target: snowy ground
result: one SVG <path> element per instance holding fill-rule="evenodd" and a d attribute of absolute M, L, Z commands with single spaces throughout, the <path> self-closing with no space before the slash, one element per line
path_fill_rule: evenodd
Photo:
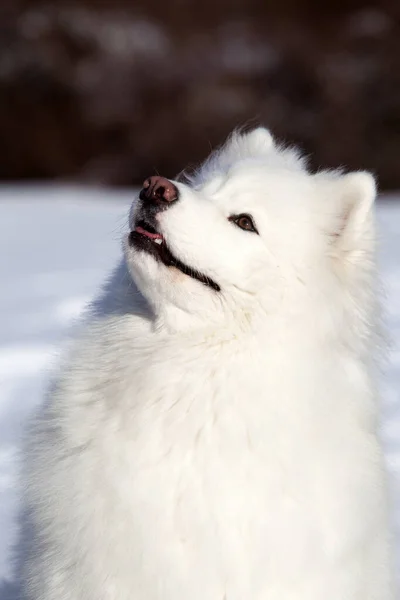
<path fill-rule="evenodd" d="M 120 251 L 119 240 L 125 225 L 128 206 L 133 196 L 133 192 L 111 192 L 66 188 L 24 188 L 0 187 L 0 279 L 2 283 L 0 299 L 0 600 L 6 595 L 4 582 L 11 577 L 10 549 L 15 540 L 15 520 L 18 503 L 16 484 L 17 451 L 22 428 L 33 407 L 41 401 L 48 377 L 71 327 L 87 302 L 95 293 L 105 276 L 115 264 Z M 382 237 L 381 257 L 387 293 L 388 322 L 393 342 L 389 365 L 383 382 L 384 406 L 382 430 L 396 507 L 395 526 L 400 551 L 400 197 L 381 201 L 378 211 Z"/>

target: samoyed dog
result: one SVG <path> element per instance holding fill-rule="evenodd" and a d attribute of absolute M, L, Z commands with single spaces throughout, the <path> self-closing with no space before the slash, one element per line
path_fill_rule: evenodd
<path fill-rule="evenodd" d="M 382 452 L 377 436 L 377 398 L 374 381 L 378 313 L 376 298 L 373 208 L 375 193 L 374 178 L 367 172 L 310 174 L 297 151 L 277 145 L 267 130 L 260 128 L 244 134 L 236 133 L 185 183 L 150 176 L 132 207 L 124 249 L 124 261 L 74 347 L 47 402 L 31 426 L 25 451 L 25 506 L 32 533 L 23 569 L 25 597 L 31 600 L 393 600 L 386 482 Z"/>

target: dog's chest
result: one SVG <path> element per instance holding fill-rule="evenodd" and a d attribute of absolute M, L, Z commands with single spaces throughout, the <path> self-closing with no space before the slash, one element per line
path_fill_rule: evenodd
<path fill-rule="evenodd" d="M 127 389 L 126 414 L 122 417 L 118 437 L 109 438 L 114 464 L 111 475 L 126 508 L 152 528 L 156 526 L 159 535 L 171 540 L 171 548 L 193 558 L 204 550 L 211 561 L 234 562 L 245 558 L 246 552 L 260 558 L 268 556 L 271 570 L 291 559 L 295 572 L 304 568 L 303 557 L 313 555 L 317 561 L 321 547 L 337 546 L 335 523 L 350 521 L 353 511 L 362 501 L 364 490 L 363 482 L 358 483 L 357 462 L 365 459 L 364 442 L 358 431 L 350 430 L 346 415 L 328 414 L 323 403 L 306 397 L 309 383 L 300 368 L 291 374 L 277 363 L 269 367 L 256 352 L 222 347 L 206 358 L 200 353 L 182 357 L 178 349 L 153 354 L 151 362 L 143 355 L 131 389 Z M 338 501 L 350 484 L 358 490 L 345 506 Z"/>
<path fill-rule="evenodd" d="M 335 372 L 327 382 L 325 372 L 310 382 L 310 373 L 316 371 L 317 361 L 287 359 L 283 351 L 266 357 L 253 349 L 224 345 L 206 354 L 200 348 L 190 354 L 177 347 L 160 346 L 156 352 L 142 352 L 132 366 L 133 377 L 121 387 L 122 393 L 114 402 L 100 441 L 104 460 L 100 469 L 109 491 L 103 513 L 99 512 L 99 523 L 109 523 L 109 514 L 124 515 L 124 525 L 113 548 L 120 562 L 126 561 L 139 547 L 141 556 L 156 574 L 159 568 L 173 574 L 174 585 L 182 585 L 182 598 L 187 579 L 200 563 L 207 577 L 199 587 L 199 597 L 221 597 L 216 592 L 229 580 L 234 590 L 243 590 L 232 598 L 246 597 L 246 590 L 261 589 L 267 578 L 301 577 L 310 561 L 316 566 L 322 561 L 340 560 L 357 540 L 362 542 L 365 534 L 359 518 L 360 506 L 368 514 L 379 499 L 374 482 L 375 472 L 368 467 L 375 458 L 375 446 L 347 409 L 348 401 Z M 335 379 L 335 394 L 320 395 L 321 390 L 330 390 Z"/>

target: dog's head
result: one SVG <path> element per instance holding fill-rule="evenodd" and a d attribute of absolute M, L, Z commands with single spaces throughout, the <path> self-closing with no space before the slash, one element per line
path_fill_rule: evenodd
<path fill-rule="evenodd" d="M 244 134 L 235 134 L 185 183 L 154 176 L 146 180 L 138 200 L 133 205 L 130 217 L 130 231 L 125 244 L 127 263 L 136 283 L 157 314 L 162 314 L 167 307 L 188 318 L 196 318 L 220 321 L 225 318 L 247 321 L 254 316 L 281 313 L 301 316 L 307 305 L 308 310 L 324 300 L 328 304 L 344 294 L 351 294 L 355 284 L 369 269 L 373 238 L 371 211 L 375 195 L 375 185 L 372 176 L 363 172 L 344 175 L 326 172 L 314 175 L 307 172 L 303 160 L 296 150 L 278 147 L 267 130 L 259 128 Z"/>

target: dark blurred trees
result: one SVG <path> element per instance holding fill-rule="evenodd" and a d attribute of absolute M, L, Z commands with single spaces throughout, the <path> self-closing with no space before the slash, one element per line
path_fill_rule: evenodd
<path fill-rule="evenodd" d="M 395 0 L 368 3 L 361 0 L 173 0 L 164 3 L 159 0 L 81 0 L 75 3 L 64 0 L 2 0 L 0 11 L 0 178 L 70 178 L 117 184 L 133 184 L 155 171 L 172 176 L 184 167 L 203 158 L 234 126 L 265 124 L 278 136 L 300 144 L 313 158 L 313 166 L 368 168 L 378 173 L 382 187 L 400 187 L 400 3 Z"/>

